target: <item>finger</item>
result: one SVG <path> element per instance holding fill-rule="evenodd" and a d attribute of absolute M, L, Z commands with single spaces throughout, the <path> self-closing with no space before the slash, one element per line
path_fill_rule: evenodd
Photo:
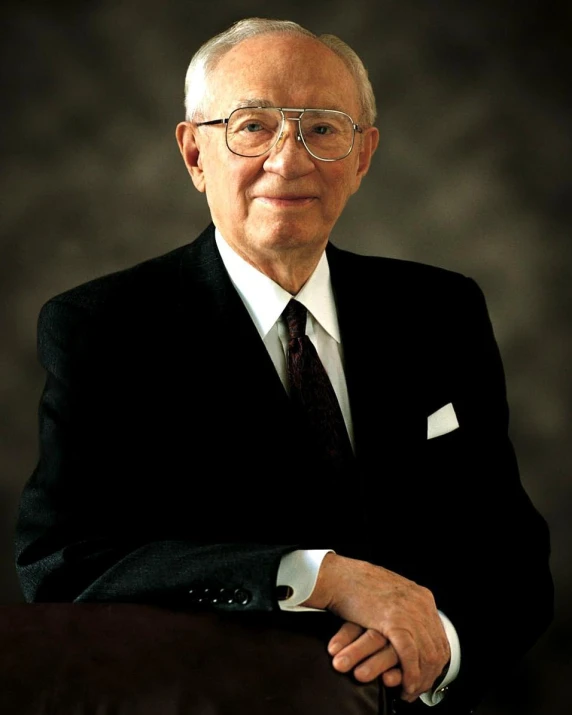
<path fill-rule="evenodd" d="M 395 668 L 399 661 L 394 649 L 391 645 L 388 645 L 360 663 L 354 670 L 354 677 L 361 682 L 369 682 L 377 678 L 385 673 Z M 401 675 L 399 670 L 399 680 L 398 685 L 401 681 Z"/>
<path fill-rule="evenodd" d="M 418 632 L 416 640 L 405 628 L 394 632 L 392 643 L 398 655 L 403 673 L 402 678 L 403 691 L 401 697 L 408 702 L 412 702 L 423 693 L 431 689 L 442 668 L 442 660 L 434 643 L 428 633 Z"/>
<path fill-rule="evenodd" d="M 398 656 L 402 671 L 403 699 L 407 699 L 415 694 L 422 684 L 422 678 L 420 664 L 420 659 L 419 644 L 415 641 L 410 633 L 404 629 L 399 628 L 392 631 L 387 634 L 392 645 Z"/>
<path fill-rule="evenodd" d="M 372 629 L 368 629 L 352 642 L 341 650 L 335 657 L 333 661 L 334 667 L 342 672 L 347 672 L 366 658 L 383 649 L 388 643 L 387 639 L 377 631 Z"/>
<path fill-rule="evenodd" d="M 385 671 L 381 676 L 384 684 L 386 687 L 391 688 L 396 687 L 402 684 L 402 672 L 400 668 L 391 668 Z"/>
<path fill-rule="evenodd" d="M 446 654 L 448 651 L 429 637 L 419 640 L 419 659 L 420 681 L 416 684 L 415 688 L 406 689 L 407 685 L 405 682 L 404 686 L 405 692 L 411 697 L 410 702 L 415 699 L 423 693 L 432 689 L 435 682 L 440 675 L 446 662 Z"/>
<path fill-rule="evenodd" d="M 364 628 L 354 623 L 349 622 L 345 622 L 338 631 L 331 639 L 328 645 L 328 651 L 332 656 L 339 652 L 357 638 L 364 632 Z"/>

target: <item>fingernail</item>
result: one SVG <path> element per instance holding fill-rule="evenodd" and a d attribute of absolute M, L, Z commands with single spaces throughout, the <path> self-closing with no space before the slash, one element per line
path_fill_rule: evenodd
<path fill-rule="evenodd" d="M 332 656 L 333 655 L 337 654 L 341 649 L 342 648 L 341 643 L 337 642 L 333 642 L 329 647 L 329 652 Z"/>
<path fill-rule="evenodd" d="M 337 658 L 335 662 L 336 666 L 340 668 L 346 668 L 349 664 L 348 658 L 344 656 L 340 656 L 342 657 Z"/>

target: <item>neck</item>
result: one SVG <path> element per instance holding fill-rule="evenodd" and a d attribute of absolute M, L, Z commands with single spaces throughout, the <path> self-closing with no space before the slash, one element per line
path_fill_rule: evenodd
<path fill-rule="evenodd" d="M 304 261 L 294 259 L 289 261 L 262 261 L 254 262 L 250 261 L 254 267 L 266 275 L 291 294 L 296 295 L 301 289 L 313 273 L 321 257 L 321 252 L 320 254 Z"/>
<path fill-rule="evenodd" d="M 291 294 L 296 295 L 311 276 L 318 264 L 327 243 L 327 239 L 321 246 L 308 245 L 281 251 L 276 250 L 251 252 L 245 251 L 242 246 L 230 244 L 234 251 L 259 271 L 266 275 Z"/>

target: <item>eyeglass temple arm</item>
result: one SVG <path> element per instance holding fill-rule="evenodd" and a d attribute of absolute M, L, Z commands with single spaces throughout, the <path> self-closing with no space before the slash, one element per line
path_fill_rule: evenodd
<path fill-rule="evenodd" d="M 221 124 L 227 124 L 229 120 L 230 119 L 227 118 L 223 119 L 219 119 L 195 123 L 197 127 L 198 126 L 212 125 Z"/>

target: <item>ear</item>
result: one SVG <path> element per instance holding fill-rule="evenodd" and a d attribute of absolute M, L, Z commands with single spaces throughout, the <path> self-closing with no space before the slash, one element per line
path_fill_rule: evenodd
<path fill-rule="evenodd" d="M 196 189 L 201 192 L 205 192 L 206 186 L 199 145 L 198 127 L 190 122 L 180 122 L 176 128 L 176 137 L 179 148 L 184 161 Z"/>
<path fill-rule="evenodd" d="M 372 157 L 378 147 L 379 141 L 379 130 L 375 127 L 369 127 L 363 132 L 359 146 L 358 164 L 356 174 L 356 181 L 353 193 L 359 188 L 361 181 L 368 171 L 370 166 Z"/>

